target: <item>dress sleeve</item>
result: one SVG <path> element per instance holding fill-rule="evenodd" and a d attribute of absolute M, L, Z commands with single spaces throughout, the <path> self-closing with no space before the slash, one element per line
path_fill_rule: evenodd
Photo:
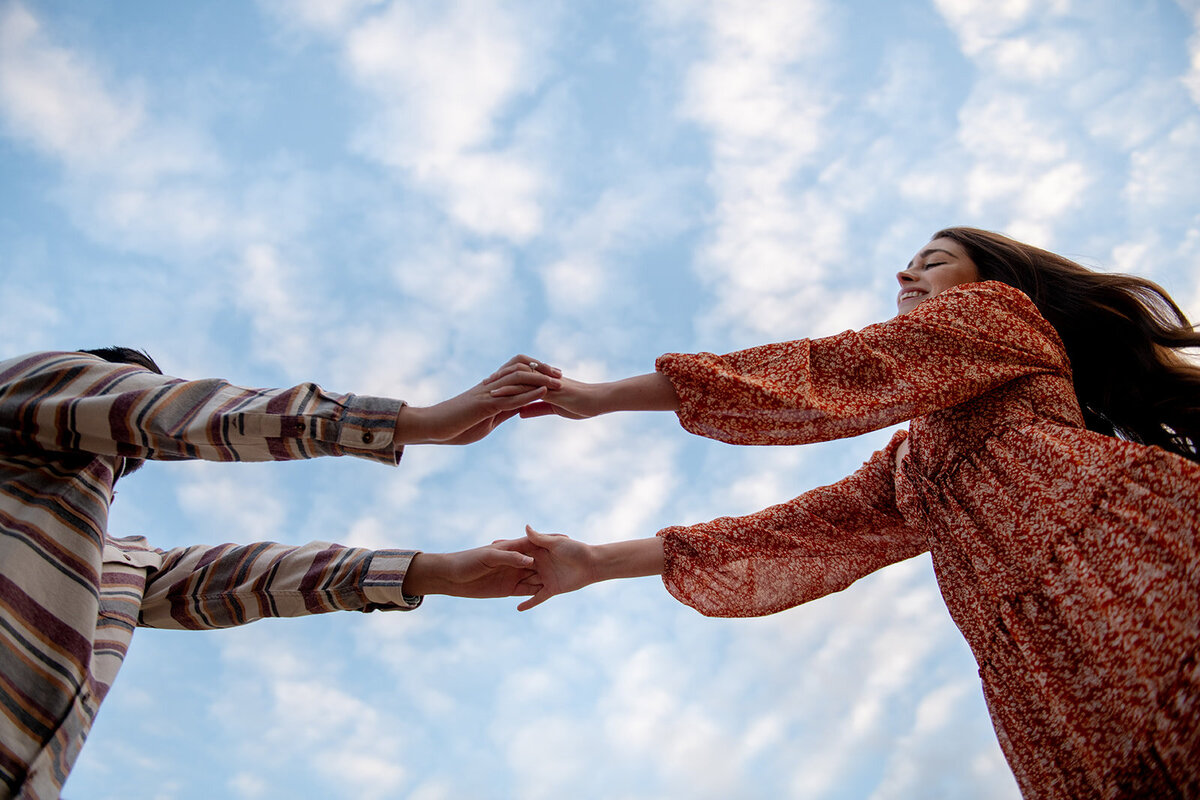
<path fill-rule="evenodd" d="M 962 403 L 1008 382 L 1039 373 L 1071 374 L 1069 364 L 1058 335 L 1022 292 L 996 281 L 957 286 L 886 322 L 824 338 L 765 345 L 720 356 L 709 353 L 662 355 L 655 367 L 671 381 L 680 399 L 679 421 L 689 432 L 735 444 L 797 444 L 854 436 Z"/>
<path fill-rule="evenodd" d="M 150 459 L 202 459 L 220 461 L 288 460 L 330 455 L 354 455 L 391 464 L 397 463 L 401 450 L 393 446 L 394 427 L 403 402 L 384 398 L 328 393 L 310 382 L 287 389 L 245 389 L 220 380 L 187 381 L 165 376 L 132 365 L 114 364 L 83 353 L 39 353 L 0 363 L 0 447 L 16 452 L 33 450 L 88 453 Z"/>
<path fill-rule="evenodd" d="M 673 596 L 707 616 L 736 617 L 769 615 L 845 588 L 859 578 L 892 563 L 918 555 L 927 549 L 926 537 L 916 529 L 906 524 L 896 506 L 894 490 L 894 453 L 907 432 L 900 432 L 854 474 L 834 484 L 814 489 L 790 501 L 744 517 L 727 517 L 688 527 L 669 527 L 659 532 L 664 548 L 664 585 Z"/>
<path fill-rule="evenodd" d="M 246 545 L 190 546 L 163 552 L 161 566 L 150 571 L 140 611 L 139 626 L 181 629 L 207 629 L 231 627 L 268 617 L 292 617 L 343 610 L 414 610 L 423 598 L 403 595 L 401 587 L 415 550 L 368 550 L 318 542 L 295 547 L 268 542 Z"/>

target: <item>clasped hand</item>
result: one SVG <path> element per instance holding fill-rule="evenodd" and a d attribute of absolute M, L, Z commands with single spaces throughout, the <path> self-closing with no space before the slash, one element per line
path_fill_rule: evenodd
<path fill-rule="evenodd" d="M 518 354 L 470 390 L 435 405 L 426 407 L 405 406 L 396 420 L 395 444 L 443 444 L 462 445 L 479 441 L 504 422 L 517 415 L 521 408 L 544 398 L 549 391 L 560 389 L 562 385 L 561 370 L 542 363 L 526 355 Z"/>

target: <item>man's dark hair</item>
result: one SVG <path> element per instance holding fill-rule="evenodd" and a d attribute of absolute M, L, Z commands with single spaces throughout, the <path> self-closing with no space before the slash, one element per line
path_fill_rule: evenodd
<path fill-rule="evenodd" d="M 127 347 L 113 346 L 101 348 L 82 349 L 77 352 L 90 354 L 112 363 L 136 365 L 161 375 L 162 370 L 150 355 L 144 351 Z M 142 467 L 145 459 L 140 459 L 125 457 L 124 465 L 118 478 L 128 476 Z"/>
<path fill-rule="evenodd" d="M 162 370 L 147 352 L 127 347 L 113 346 L 109 347 L 90 349 L 82 349 L 77 351 L 90 354 L 112 363 L 122 363 L 136 365 L 162 375 Z"/>

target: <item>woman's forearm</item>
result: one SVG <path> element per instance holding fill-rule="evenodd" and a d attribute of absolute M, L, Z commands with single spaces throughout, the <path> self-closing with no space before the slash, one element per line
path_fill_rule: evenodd
<path fill-rule="evenodd" d="M 679 398 L 670 380 L 660 373 L 655 372 L 602 384 L 596 385 L 600 409 L 596 413 L 607 413 L 617 411 L 679 411 Z"/>
<path fill-rule="evenodd" d="M 664 566 L 664 553 L 662 540 L 659 536 L 591 546 L 594 572 L 594 582 L 616 579 L 658 575 L 662 574 Z"/>

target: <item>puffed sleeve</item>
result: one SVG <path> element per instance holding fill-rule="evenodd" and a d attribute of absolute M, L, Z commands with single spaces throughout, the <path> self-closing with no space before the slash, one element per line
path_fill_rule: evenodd
<path fill-rule="evenodd" d="M 659 532 L 664 548 L 664 585 L 674 597 L 708 616 L 732 617 L 769 615 L 845 588 L 859 578 L 892 563 L 918 555 L 928 549 L 925 535 L 905 522 L 895 504 L 894 467 L 895 450 L 907 434 L 901 431 L 854 474 L 829 486 L 814 489 L 790 501 L 744 517 L 727 517 L 696 525 L 669 527 Z"/>
<path fill-rule="evenodd" d="M 189 546 L 162 552 L 160 565 L 149 572 L 138 625 L 157 628 L 208 629 L 234 626 L 269 617 L 293 617 L 343 610 L 411 610 L 419 605 L 422 598 L 403 595 L 403 579 L 416 550 L 367 550 L 320 542 L 297 546 L 265 542 L 246 545 Z"/>
<path fill-rule="evenodd" d="M 1013 380 L 1041 373 L 1070 374 L 1070 366 L 1058 335 L 1023 293 L 997 281 L 961 285 L 927 300 L 908 313 L 879 324 L 825 338 L 770 344 L 720 356 L 709 353 L 662 355 L 655 368 L 671 381 L 680 399 L 679 421 L 689 432 L 735 444 L 797 444 L 852 436 L 892 425 L 963 402 Z"/>
<path fill-rule="evenodd" d="M 86 353 L 36 353 L 0 363 L 0 447 L 17 451 L 35 450 L 88 453 L 150 459 L 202 459 L 220 461 L 257 461 L 298 459 L 329 455 L 354 455 L 390 464 L 397 463 L 401 449 L 393 446 L 394 429 L 403 401 L 384 398 L 328 393 L 311 382 L 284 389 L 246 389 L 215 379 L 189 381 L 164 376 L 136 366 L 110 363 Z"/>

